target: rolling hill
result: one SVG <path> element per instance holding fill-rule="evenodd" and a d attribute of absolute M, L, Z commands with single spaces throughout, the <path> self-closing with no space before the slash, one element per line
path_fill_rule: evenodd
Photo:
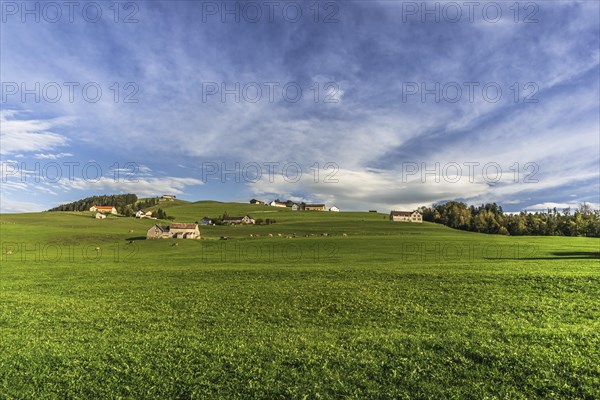
<path fill-rule="evenodd" d="M 593 356 L 600 350 L 600 308 L 599 239 L 572 237 L 511 237 L 465 232 L 430 223 L 391 223 L 383 213 L 294 212 L 272 207 L 235 203 L 174 201 L 158 204 L 179 222 L 195 222 L 206 216 L 251 214 L 254 218 L 273 218 L 276 224 L 259 226 L 201 226 L 202 240 L 144 240 L 146 230 L 157 221 L 113 216 L 98 221 L 88 212 L 62 212 L 1 215 L 2 259 L 0 270 L 0 323 L 2 327 L 0 374 L 0 398 L 68 397 L 205 398 L 313 398 L 324 397 L 433 398 L 530 397 L 598 398 L 598 369 Z"/>

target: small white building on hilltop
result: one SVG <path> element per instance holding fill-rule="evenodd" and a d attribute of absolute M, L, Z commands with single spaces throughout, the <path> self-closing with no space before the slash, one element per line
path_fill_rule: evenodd
<path fill-rule="evenodd" d="M 334 205 L 335 206 L 330 207 L 329 211 L 332 212 L 338 212 L 340 211 L 339 208 Z"/>

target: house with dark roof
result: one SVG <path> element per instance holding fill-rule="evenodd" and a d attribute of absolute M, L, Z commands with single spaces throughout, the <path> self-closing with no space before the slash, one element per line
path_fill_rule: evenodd
<path fill-rule="evenodd" d="M 421 213 L 418 211 L 391 211 L 389 218 L 391 221 L 400 222 L 414 222 L 421 223 L 423 222 Z"/>
<path fill-rule="evenodd" d="M 163 226 L 159 224 L 154 224 L 147 232 L 146 239 L 166 239 L 171 238 L 171 236 L 169 232 L 169 226 Z"/>
<path fill-rule="evenodd" d="M 201 225 L 205 226 L 214 224 L 211 218 L 207 216 L 204 216 L 201 221 Z"/>

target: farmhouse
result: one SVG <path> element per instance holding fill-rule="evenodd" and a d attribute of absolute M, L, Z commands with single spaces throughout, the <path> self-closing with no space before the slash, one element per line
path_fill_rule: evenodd
<path fill-rule="evenodd" d="M 301 208 L 300 207 L 299 205 L 294 203 L 294 204 L 291 205 L 291 210 L 293 211 L 297 211 Z"/>
<path fill-rule="evenodd" d="M 200 239 L 200 234 L 197 223 L 174 223 L 169 226 L 164 226 L 157 224 L 151 227 L 147 232 L 146 239 L 167 239 L 171 238 L 182 239 Z"/>
<path fill-rule="evenodd" d="M 145 218 L 150 219 L 157 219 L 152 217 L 152 213 L 151 211 L 145 212 L 142 210 L 140 210 L 135 213 L 135 218 L 139 218 L 141 219 Z"/>
<path fill-rule="evenodd" d="M 339 208 L 334 205 L 335 206 L 333 206 L 328 210 L 331 212 L 338 212 L 340 211 Z"/>
<path fill-rule="evenodd" d="M 173 238 L 196 239 L 200 238 L 200 233 L 197 224 L 193 223 L 172 223 L 169 228 Z"/>
<path fill-rule="evenodd" d="M 91 212 L 109 213 L 113 214 L 117 214 L 117 211 L 115 207 L 113 206 L 98 206 L 94 205 L 88 210 Z"/>
<path fill-rule="evenodd" d="M 309 211 L 326 211 L 326 207 L 325 204 L 307 204 L 304 206 L 304 210 Z"/>
<path fill-rule="evenodd" d="M 270 206 L 279 207 L 287 207 L 287 204 L 282 202 L 275 201 L 271 201 L 273 202 L 269 203 Z"/>
<path fill-rule="evenodd" d="M 227 225 L 251 224 L 255 224 L 255 220 L 250 217 L 247 215 L 242 217 L 233 216 L 235 217 L 230 217 L 228 216 L 223 218 L 223 223 Z"/>
<path fill-rule="evenodd" d="M 147 231 L 146 239 L 165 239 L 173 237 L 169 234 L 169 226 L 162 226 L 158 224 L 157 224 L 153 226 Z"/>
<path fill-rule="evenodd" d="M 422 216 L 420 212 L 416 211 L 391 211 L 389 217 L 391 221 L 400 222 L 413 222 L 422 223 Z"/>

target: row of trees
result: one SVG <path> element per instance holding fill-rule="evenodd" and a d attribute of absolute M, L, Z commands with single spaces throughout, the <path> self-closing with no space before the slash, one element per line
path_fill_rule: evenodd
<path fill-rule="evenodd" d="M 127 193 L 129 194 L 107 195 L 94 196 L 58 206 L 47 211 L 89 211 L 90 208 L 95 205 L 102 206 L 114 206 L 119 214 L 125 214 L 125 210 L 131 205 L 136 203 L 138 200 L 137 194 Z"/>
<path fill-rule="evenodd" d="M 588 204 L 583 203 L 574 212 L 569 208 L 564 208 L 561 213 L 555 208 L 543 212 L 511 214 L 504 213 L 501 206 L 491 203 L 479 206 L 468 206 L 464 203 L 451 201 L 443 204 L 438 204 L 431 207 L 421 207 L 420 210 L 425 221 L 436 222 L 457 229 L 485 233 L 511 235 L 575 236 L 600 237 L 600 210 L 592 210 Z"/>
<path fill-rule="evenodd" d="M 114 206 L 119 214 L 129 217 L 133 217 L 137 211 L 149 208 L 159 204 L 159 198 L 150 198 L 139 201 L 137 195 L 133 194 L 120 194 L 116 195 L 106 195 L 94 196 L 58 206 L 47 211 L 87 211 L 93 206 Z M 160 208 L 153 212 L 153 216 L 159 219 L 163 219 L 174 220 L 174 217 L 170 216 Z"/>

